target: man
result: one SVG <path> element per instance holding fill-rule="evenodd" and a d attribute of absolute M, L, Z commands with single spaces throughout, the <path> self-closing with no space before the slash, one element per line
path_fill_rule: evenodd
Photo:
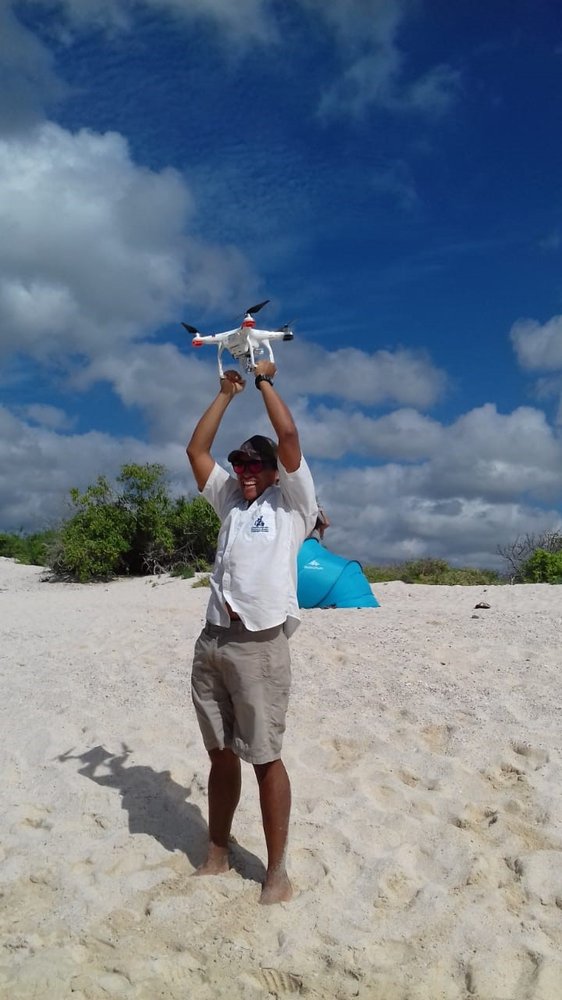
<path fill-rule="evenodd" d="M 236 479 L 215 463 L 210 450 L 223 417 L 233 398 L 244 390 L 245 382 L 237 372 L 228 371 L 221 380 L 219 393 L 198 422 L 186 450 L 199 489 L 214 508 L 221 521 L 206 624 L 195 646 L 192 674 L 192 696 L 205 745 L 210 757 L 209 794 L 209 844 L 207 857 L 197 874 L 217 874 L 228 871 L 228 841 L 241 787 L 241 758 L 253 765 L 258 784 L 268 861 L 260 902 L 267 905 L 291 899 L 292 889 L 285 864 L 291 799 L 290 781 L 280 756 L 290 684 L 289 638 L 299 622 L 296 594 L 296 553 L 316 522 L 317 506 L 312 476 L 301 453 L 298 433 L 292 415 L 274 387 L 275 364 L 260 360 L 255 369 L 255 382 L 278 442 L 256 434 L 229 455 Z"/>

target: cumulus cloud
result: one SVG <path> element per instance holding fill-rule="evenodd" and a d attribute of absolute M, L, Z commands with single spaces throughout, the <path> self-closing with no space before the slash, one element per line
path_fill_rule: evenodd
<path fill-rule="evenodd" d="M 510 336 L 519 362 L 522 367 L 531 371 L 555 371 L 562 370 L 562 315 L 555 315 L 542 325 L 531 319 L 523 319 L 516 322 L 511 329 Z"/>
<path fill-rule="evenodd" d="M 250 281 L 248 264 L 236 249 L 210 246 L 186 237 L 186 228 L 194 208 L 190 192 L 180 174 L 170 169 L 156 172 L 137 166 L 131 159 L 126 141 L 116 133 L 100 135 L 84 129 L 74 134 L 48 122 L 23 135 L 0 139 L 0 215 L 3 237 L 0 247 L 0 317 L 3 353 L 17 350 L 43 360 L 75 353 L 93 358 L 116 344 L 130 342 L 179 315 L 180 304 L 188 300 L 200 307 L 231 300 L 240 283 Z"/>
<path fill-rule="evenodd" d="M 64 85 L 57 75 L 52 54 L 34 33 L 23 25 L 15 16 L 9 3 L 0 3 L 0 134 L 12 134 L 38 122 L 42 117 L 45 107 L 61 98 L 65 92 Z"/>
<path fill-rule="evenodd" d="M 520 534 L 554 530 L 561 525 L 560 511 L 554 508 L 562 495 L 562 442 L 546 421 L 543 412 L 524 406 L 508 414 L 499 414 L 493 405 L 486 405 L 465 414 L 447 428 L 407 411 L 398 411 L 372 423 L 373 453 L 382 446 L 376 435 L 396 423 L 390 452 L 397 461 L 336 469 L 321 452 L 314 463 L 316 487 L 332 521 L 327 546 L 365 561 L 398 561 L 432 555 L 474 565 L 502 565 L 496 554 L 497 545 L 511 542 Z M 408 440 L 419 434 L 423 443 L 418 460 L 406 463 Z"/>
<path fill-rule="evenodd" d="M 330 517 L 332 525 L 324 541 L 330 549 L 366 563 L 398 562 L 430 556 L 444 558 L 456 565 L 488 566 L 503 569 L 503 561 L 497 554 L 497 545 L 507 544 L 525 533 L 536 534 L 562 526 L 559 510 L 532 503 L 517 496 L 500 502 L 481 497 L 460 496 L 446 500 L 424 495 L 426 470 L 391 463 L 384 466 L 340 469 L 335 477 L 330 467 L 315 464 L 314 471 L 318 494 Z"/>
<path fill-rule="evenodd" d="M 66 430 L 71 428 L 75 422 L 63 409 L 51 405 L 35 403 L 22 408 L 22 412 L 25 419 L 46 428 L 56 431 Z"/>
<path fill-rule="evenodd" d="M 114 478 L 125 462 L 157 462 L 165 465 L 177 490 L 186 494 L 195 494 L 195 488 L 183 451 L 174 444 L 156 446 L 131 437 L 117 437 L 97 432 L 82 434 L 61 434 L 48 427 L 39 427 L 0 406 L 0 462 L 3 472 L 0 482 L 0 497 L 1 527 L 3 531 L 38 530 L 54 526 L 69 515 L 69 489 L 74 486 L 84 488 L 101 474 Z"/>
<path fill-rule="evenodd" d="M 322 406 L 315 408 L 304 397 L 291 404 L 296 418 L 305 453 L 315 458 L 337 460 L 349 455 L 376 460 L 392 458 L 401 461 L 418 461 L 433 455 L 438 448 L 444 432 L 439 423 L 411 409 L 396 410 L 378 419 L 372 418 L 354 408 L 348 412 L 341 408 Z"/>
<path fill-rule="evenodd" d="M 447 377 L 443 370 L 436 368 L 425 353 L 404 349 L 376 351 L 369 353 L 351 346 L 328 352 L 322 346 L 296 341 L 284 352 L 282 364 L 293 391 L 316 396 L 326 395 L 370 406 L 391 402 L 423 409 L 429 408 L 441 398 L 447 386 Z M 278 349 L 279 355 L 284 348 L 281 344 Z"/>
<path fill-rule="evenodd" d="M 439 497 L 461 496 L 502 502 L 515 495 L 531 496 L 540 501 L 553 501 L 562 494 L 562 442 L 549 425 L 543 412 L 530 407 L 520 407 L 509 414 L 499 414 L 494 404 L 487 404 L 461 416 L 448 430 L 445 447 L 435 455 L 428 473 L 427 493 Z"/>

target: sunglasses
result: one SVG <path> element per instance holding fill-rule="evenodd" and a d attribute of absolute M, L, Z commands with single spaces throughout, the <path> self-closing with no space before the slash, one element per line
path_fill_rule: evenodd
<path fill-rule="evenodd" d="M 231 464 L 236 475 L 242 475 L 245 471 L 251 474 L 260 474 L 266 466 L 265 462 L 261 460 L 253 460 L 246 462 L 234 462 Z"/>

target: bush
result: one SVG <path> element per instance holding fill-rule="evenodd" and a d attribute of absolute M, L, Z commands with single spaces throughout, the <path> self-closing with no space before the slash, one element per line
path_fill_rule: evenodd
<path fill-rule="evenodd" d="M 399 580 L 409 584 L 456 585 L 470 586 L 479 585 L 492 585 L 501 582 L 498 573 L 492 570 L 484 570 L 472 568 L 451 568 L 445 560 L 432 558 L 427 558 L 390 566 L 364 566 L 364 573 L 370 583 L 385 582 Z"/>
<path fill-rule="evenodd" d="M 76 512 L 60 529 L 56 554 L 51 562 L 53 573 L 83 581 L 105 579 L 124 573 L 139 575 L 170 571 L 177 567 L 179 575 L 185 575 L 189 567 L 193 571 L 206 570 L 214 555 L 219 527 L 219 520 L 207 501 L 199 496 L 190 501 L 185 498 L 174 499 L 169 496 L 164 467 L 156 464 L 139 465 L 131 464 L 122 467 L 117 483 L 120 488 L 114 489 L 103 475 L 83 493 L 76 489 L 71 490 L 71 500 Z"/>
<path fill-rule="evenodd" d="M 56 536 L 56 531 L 49 530 L 29 535 L 24 535 L 0 533 L 0 556 L 14 559 L 23 564 L 43 566 L 48 565 L 52 546 Z"/>
<path fill-rule="evenodd" d="M 533 554 L 524 564 L 520 570 L 523 582 L 562 584 L 562 551 L 554 552 L 550 552 L 539 548 Z"/>
<path fill-rule="evenodd" d="M 94 579 L 107 579 L 125 570 L 125 554 L 130 548 L 133 531 L 132 519 L 126 510 L 120 507 L 107 480 L 102 476 L 82 494 L 75 488 L 71 490 L 71 499 L 78 512 L 61 527 L 58 543 L 58 550 L 52 562 L 52 570 L 56 575 L 67 576 L 83 582 Z"/>
<path fill-rule="evenodd" d="M 218 517 L 209 503 L 202 496 L 198 496 L 189 501 L 185 498 L 181 498 L 177 501 L 173 512 L 172 519 L 177 551 L 182 554 L 185 561 L 194 565 L 196 571 L 205 571 L 213 563 L 220 524 Z"/>
<path fill-rule="evenodd" d="M 562 551 L 562 532 L 558 530 L 549 530 L 538 535 L 530 534 L 517 537 L 514 542 L 502 546 L 498 546 L 497 551 L 507 563 L 509 576 L 513 583 L 527 582 L 524 576 L 524 568 L 537 550 L 542 550 L 548 553 L 557 553 Z"/>

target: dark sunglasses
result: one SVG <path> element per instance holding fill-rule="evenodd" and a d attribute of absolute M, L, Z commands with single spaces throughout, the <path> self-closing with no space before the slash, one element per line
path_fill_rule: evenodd
<path fill-rule="evenodd" d="M 247 462 L 233 462 L 232 465 L 235 474 L 240 475 L 246 471 L 252 474 L 258 474 L 263 471 L 266 464 L 263 460 L 252 460 Z"/>

